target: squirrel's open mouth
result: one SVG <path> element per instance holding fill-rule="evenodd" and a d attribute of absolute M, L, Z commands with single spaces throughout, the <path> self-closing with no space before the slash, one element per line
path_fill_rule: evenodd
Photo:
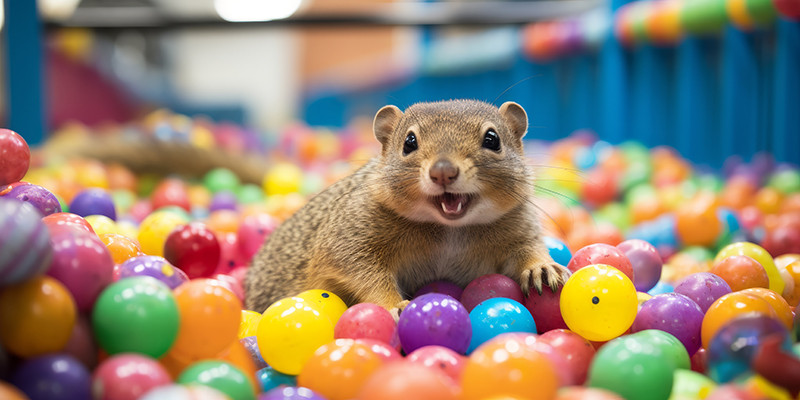
<path fill-rule="evenodd" d="M 432 201 L 435 207 L 438 209 L 442 216 L 448 219 L 457 219 L 461 217 L 466 213 L 471 201 L 471 197 L 469 194 L 444 192 L 442 195 L 432 197 Z"/>

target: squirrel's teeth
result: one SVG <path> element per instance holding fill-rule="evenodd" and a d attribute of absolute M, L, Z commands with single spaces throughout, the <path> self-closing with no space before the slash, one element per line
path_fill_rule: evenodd
<path fill-rule="evenodd" d="M 462 209 L 462 203 L 463 202 L 459 201 L 457 206 L 456 213 L 460 213 Z"/>
<path fill-rule="evenodd" d="M 442 208 L 443 211 L 448 214 L 457 214 L 461 212 L 462 210 L 463 204 L 462 200 L 457 203 L 456 209 L 454 210 L 448 208 L 445 202 L 441 202 L 440 204 Z"/>
<path fill-rule="evenodd" d="M 445 202 L 442 202 L 440 203 L 442 208 L 445 213 L 449 212 L 448 211 L 447 208 L 445 204 Z"/>

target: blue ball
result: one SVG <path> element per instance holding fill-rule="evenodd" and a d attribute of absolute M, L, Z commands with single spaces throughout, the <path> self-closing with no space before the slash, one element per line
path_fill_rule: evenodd
<path fill-rule="evenodd" d="M 32 400 L 42 399 L 57 400 L 91 399 L 91 376 L 88 370 L 74 357 L 64 354 L 50 354 L 26 360 L 18 369 L 12 377 L 11 382 Z"/>
<path fill-rule="evenodd" d="M 663 281 L 659 281 L 654 287 L 650 289 L 647 293 L 653 296 L 660 294 L 670 293 L 674 292 L 674 287 L 671 285 Z"/>
<path fill-rule="evenodd" d="M 75 196 L 69 206 L 70 211 L 75 214 L 85 217 L 92 215 L 103 215 L 113 220 L 116 220 L 116 211 L 112 196 L 103 189 L 95 188 L 90 188 L 82 191 Z"/>
<path fill-rule="evenodd" d="M 273 389 L 283 386 L 291 387 L 296 385 L 296 376 L 288 375 L 278 372 L 271 367 L 266 367 L 257 371 L 256 376 L 264 393 L 268 392 Z"/>
<path fill-rule="evenodd" d="M 572 253 L 564 242 L 556 238 L 548 236 L 544 236 L 543 239 L 544 243 L 548 249 L 549 254 L 554 261 L 559 264 L 563 266 L 567 266 L 572 258 Z"/>
<path fill-rule="evenodd" d="M 499 297 L 488 299 L 477 305 L 469 314 L 473 332 L 471 341 L 467 353 L 470 353 L 483 343 L 501 334 L 512 332 L 536 333 L 537 331 L 534 320 L 527 308 L 515 300 Z"/>

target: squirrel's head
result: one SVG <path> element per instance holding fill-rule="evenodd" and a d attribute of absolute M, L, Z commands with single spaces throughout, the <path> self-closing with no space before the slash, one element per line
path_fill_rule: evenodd
<path fill-rule="evenodd" d="M 532 181 L 523 152 L 522 138 L 527 130 L 527 115 L 521 106 L 513 102 L 506 102 L 498 108 L 484 102 L 465 100 L 415 104 L 403 112 L 395 106 L 384 106 L 375 116 L 373 127 L 375 135 L 382 146 L 380 161 L 380 181 L 383 186 L 377 195 L 380 202 L 405 217 L 415 221 L 440 223 L 453 226 L 459 226 L 492 222 L 529 199 Z"/>

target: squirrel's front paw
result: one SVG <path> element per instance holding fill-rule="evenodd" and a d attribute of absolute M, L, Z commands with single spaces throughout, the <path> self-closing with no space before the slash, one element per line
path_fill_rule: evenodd
<path fill-rule="evenodd" d="M 554 262 L 550 261 L 535 265 L 527 268 L 521 273 L 520 284 L 523 293 L 528 294 L 531 289 L 535 289 L 538 294 L 542 293 L 543 284 L 549 286 L 553 292 L 556 292 L 560 286 L 564 284 L 571 274 L 570 270 L 563 266 Z"/>
<path fill-rule="evenodd" d="M 410 301 L 408 300 L 404 300 L 400 302 L 396 304 L 397 305 L 390 310 L 389 310 L 396 323 L 399 321 L 399 317 L 402 312 L 407 305 L 408 305 Z"/>

